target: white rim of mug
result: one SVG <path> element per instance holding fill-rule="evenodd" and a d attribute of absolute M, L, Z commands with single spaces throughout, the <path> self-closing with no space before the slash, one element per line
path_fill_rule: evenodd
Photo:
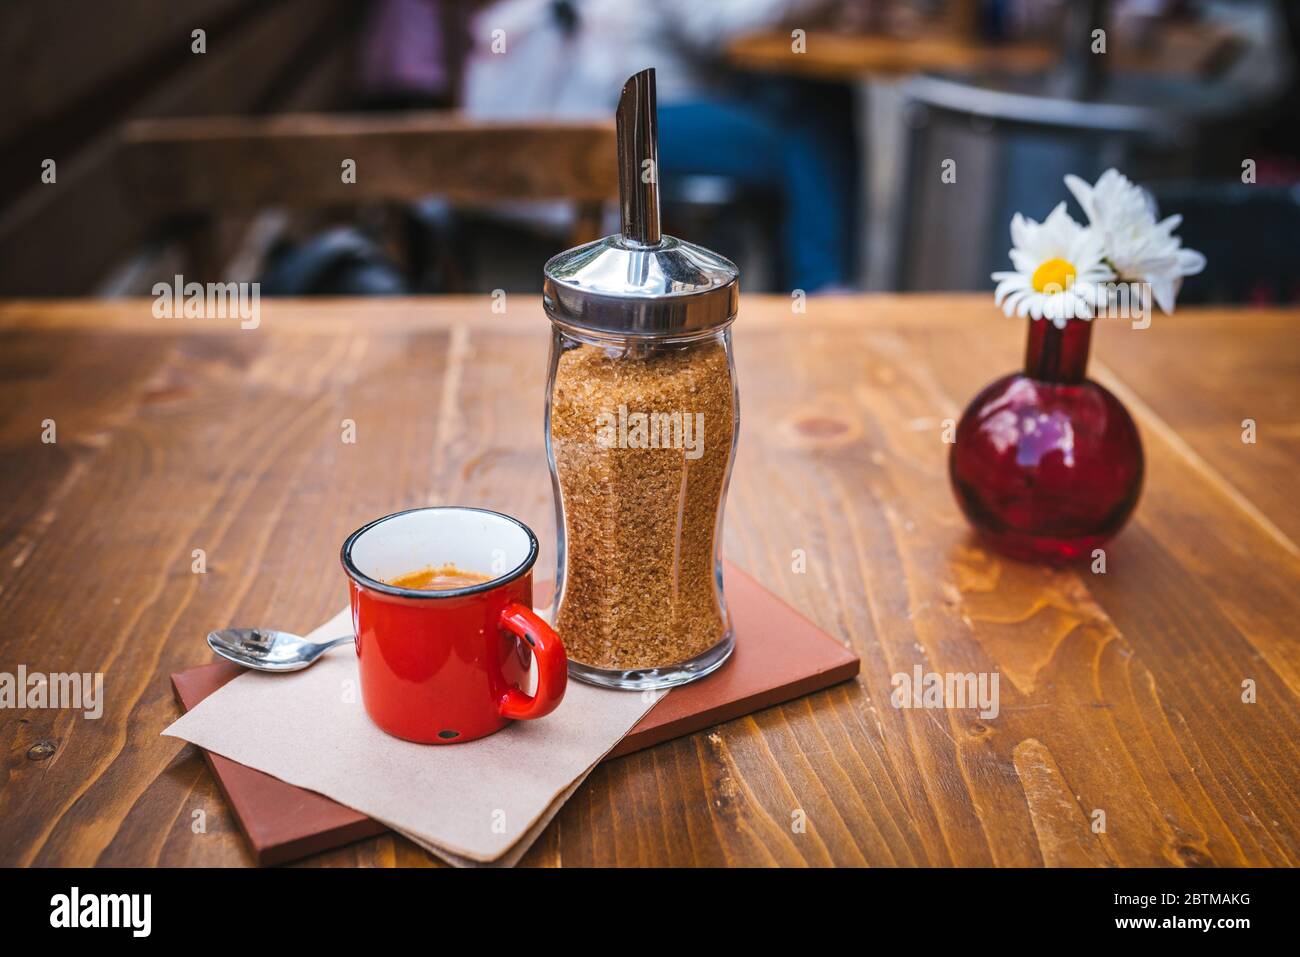
<path fill-rule="evenodd" d="M 463 597 L 487 592 L 516 580 L 529 572 L 537 560 L 539 549 L 538 540 L 530 528 L 512 516 L 489 509 L 466 506 L 428 506 L 407 509 L 377 518 L 355 530 L 345 539 L 341 551 L 341 561 L 345 572 L 355 583 L 370 590 L 397 597 L 428 600 Z M 413 589 L 389 584 L 373 578 L 360 571 L 352 557 L 352 548 L 362 535 L 385 522 L 415 513 L 432 511 L 451 512 L 476 512 L 494 516 L 512 523 L 524 532 L 529 542 L 528 553 L 522 563 L 512 570 L 488 581 L 456 589 Z"/>

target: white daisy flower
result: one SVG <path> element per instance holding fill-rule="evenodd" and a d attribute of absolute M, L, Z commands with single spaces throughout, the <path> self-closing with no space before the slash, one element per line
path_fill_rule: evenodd
<path fill-rule="evenodd" d="M 1202 272 L 1207 260 L 1201 253 L 1181 247 L 1181 242 L 1172 232 L 1183 220 L 1177 214 L 1157 222 L 1155 206 L 1146 192 L 1112 168 L 1104 172 L 1093 186 L 1075 176 L 1066 175 L 1065 183 L 1088 217 L 1090 225 L 1101 237 L 1107 260 L 1122 281 L 1149 283 L 1156 302 L 1166 314 L 1172 314 L 1182 277 Z"/>
<path fill-rule="evenodd" d="M 1100 240 L 1095 232 L 1075 222 L 1066 211 L 1066 204 L 1062 201 L 1041 224 L 1016 213 L 1011 224 L 1013 247 L 1009 254 L 1016 271 L 997 271 L 991 276 L 998 284 L 995 291 L 995 303 L 1001 306 L 1005 314 L 1048 319 L 1062 329 L 1071 318 L 1091 319 L 1097 304 L 1106 293 L 1098 285 L 1113 278 L 1112 270 L 1105 264 Z"/>

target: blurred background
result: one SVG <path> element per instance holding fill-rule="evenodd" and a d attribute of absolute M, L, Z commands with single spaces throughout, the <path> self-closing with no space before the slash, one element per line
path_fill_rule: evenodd
<path fill-rule="evenodd" d="M 1070 171 L 1090 180 L 1111 165 L 1144 184 L 1161 210 L 1183 213 L 1183 243 L 1208 255 L 1210 269 L 1186 282 L 1179 302 L 1294 302 L 1300 295 L 1300 3 L 1278 0 L 839 0 L 60 0 L 11 0 L 0 8 L 0 296 L 148 296 L 155 281 L 261 281 L 263 295 L 343 295 L 539 291 L 543 261 L 559 250 L 616 230 L 613 109 L 624 77 L 652 65 L 658 76 L 665 231 L 719 250 L 740 264 L 744 290 L 989 290 L 989 272 L 1006 266 L 1012 212 L 1040 219 L 1068 195 L 1061 178 Z"/>

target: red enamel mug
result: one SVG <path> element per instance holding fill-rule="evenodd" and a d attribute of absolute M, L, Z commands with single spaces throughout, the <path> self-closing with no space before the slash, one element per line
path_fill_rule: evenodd
<path fill-rule="evenodd" d="M 554 710 L 563 698 L 567 680 L 567 660 L 561 639 L 532 609 L 532 570 L 539 550 L 536 537 L 524 523 L 495 511 L 463 507 L 429 507 L 394 513 L 363 526 L 346 539 L 340 556 L 348 580 L 363 703 L 370 717 L 385 732 L 410 741 L 434 744 L 459 743 L 492 734 L 513 720 L 541 718 Z M 493 577 L 487 582 L 450 590 L 411 589 L 386 583 L 422 569 L 447 565 Z M 535 691 L 526 692 L 535 674 Z"/>

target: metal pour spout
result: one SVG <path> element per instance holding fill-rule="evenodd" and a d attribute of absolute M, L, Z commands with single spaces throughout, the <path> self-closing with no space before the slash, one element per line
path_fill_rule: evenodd
<path fill-rule="evenodd" d="M 576 329 L 627 337 L 635 342 L 723 329 L 737 316 L 739 275 L 736 265 L 715 252 L 661 233 L 655 71 L 649 68 L 628 78 L 623 87 L 616 114 L 620 193 L 621 231 L 553 256 L 544 267 L 543 304 L 553 321 Z"/>
<path fill-rule="evenodd" d="M 649 68 L 630 77 L 623 86 L 616 114 L 622 235 L 634 245 L 655 246 L 661 241 L 655 69 Z"/>

